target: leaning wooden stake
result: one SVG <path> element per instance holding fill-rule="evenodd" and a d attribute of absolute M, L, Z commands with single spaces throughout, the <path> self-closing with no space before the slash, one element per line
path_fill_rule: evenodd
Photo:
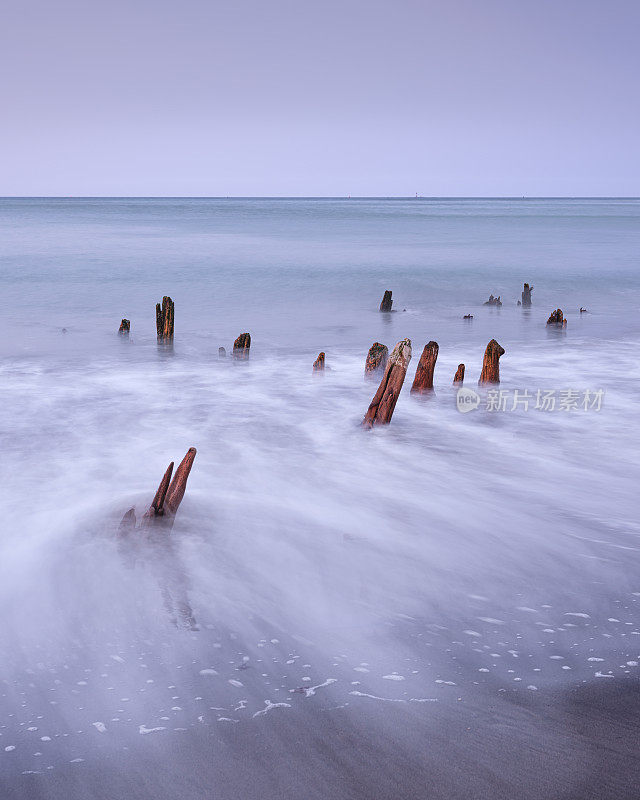
<path fill-rule="evenodd" d="M 480 386 L 481 384 L 500 383 L 499 372 L 499 359 L 506 351 L 502 348 L 496 340 L 492 339 L 487 346 L 484 356 L 482 370 L 480 378 L 478 382 Z"/>
<path fill-rule="evenodd" d="M 191 447 L 187 452 L 172 478 L 174 462 L 170 463 L 162 479 L 148 511 L 143 515 L 143 526 L 149 525 L 154 519 L 162 517 L 172 524 L 185 492 L 188 478 L 196 455 L 196 448 Z"/>
<path fill-rule="evenodd" d="M 404 382 L 408 366 L 411 359 L 411 340 L 407 338 L 397 343 L 388 361 L 384 374 L 377 391 L 366 413 L 362 425 L 367 429 L 379 424 L 388 424 L 391 420 L 400 391 Z"/>
<path fill-rule="evenodd" d="M 531 298 L 531 293 L 534 287 L 529 285 L 528 283 L 524 283 L 522 295 L 522 307 L 529 307 L 532 305 Z"/>
<path fill-rule="evenodd" d="M 412 394 L 421 394 L 433 390 L 433 378 L 434 370 L 439 350 L 438 344 L 434 341 L 430 341 L 424 348 L 419 361 L 411 391 Z"/>
<path fill-rule="evenodd" d="M 383 298 L 380 305 L 380 312 L 392 312 L 392 290 L 385 290 Z"/>
<path fill-rule="evenodd" d="M 195 459 L 196 449 L 192 447 L 188 451 L 171 479 L 174 465 L 172 461 L 166 470 L 151 504 L 138 529 L 145 535 L 134 536 L 136 525 L 135 511 L 132 507 L 124 516 L 117 533 L 119 551 L 128 566 L 134 567 L 137 559 L 148 559 L 147 563 L 156 570 L 165 607 L 175 625 L 181 624 L 192 630 L 198 630 L 188 596 L 188 587 L 178 553 L 173 544 L 170 534 L 177 511 L 184 496 L 189 475 Z"/>
<path fill-rule="evenodd" d="M 148 520 L 157 517 L 164 516 L 164 504 L 166 495 L 171 479 L 174 466 L 174 462 L 171 462 L 166 471 L 163 477 L 149 509 L 145 514 L 143 518 Z"/>
<path fill-rule="evenodd" d="M 385 368 L 388 360 L 388 350 L 387 346 L 376 341 L 371 347 L 368 352 L 365 364 L 365 377 L 375 378 L 376 374 Z"/>
<path fill-rule="evenodd" d="M 458 367 L 454 377 L 453 384 L 456 385 L 462 385 L 464 380 L 465 368 L 465 364 L 461 362 Z"/>
<path fill-rule="evenodd" d="M 156 314 L 157 336 L 159 342 L 172 342 L 174 335 L 174 303 L 170 297 L 164 296 L 161 305 L 159 302 L 156 306 Z"/>
<path fill-rule="evenodd" d="M 129 336 L 130 330 L 130 320 L 122 318 L 118 333 L 124 336 Z"/>
<path fill-rule="evenodd" d="M 233 348 L 233 355 L 235 359 L 242 360 L 247 360 L 249 357 L 251 342 L 251 337 L 249 332 L 242 333 L 235 341 Z"/>
<path fill-rule="evenodd" d="M 563 327 L 567 325 L 567 320 L 564 318 L 562 310 L 559 307 L 557 310 L 553 311 L 547 321 L 547 325 L 554 325 Z"/>
<path fill-rule="evenodd" d="M 325 352 L 320 352 L 317 358 L 313 364 L 313 372 L 324 371 L 325 367 Z"/>
<path fill-rule="evenodd" d="M 178 467 L 173 478 L 167 490 L 164 502 L 165 515 L 175 516 L 186 491 L 187 481 L 195 459 L 196 453 L 196 448 L 191 447 Z"/>

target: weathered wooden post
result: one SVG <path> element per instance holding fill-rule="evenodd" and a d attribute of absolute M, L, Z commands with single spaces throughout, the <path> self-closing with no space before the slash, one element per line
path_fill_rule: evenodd
<path fill-rule="evenodd" d="M 242 333 L 235 341 L 233 348 L 233 355 L 236 360 L 247 360 L 249 357 L 251 342 L 251 337 L 249 332 Z"/>
<path fill-rule="evenodd" d="M 371 347 L 368 352 L 365 364 L 365 377 L 374 378 L 379 371 L 384 370 L 388 360 L 388 350 L 387 346 L 376 341 Z"/>
<path fill-rule="evenodd" d="M 313 372 L 317 372 L 324 371 L 325 367 L 325 352 L 320 352 L 317 358 L 313 364 Z"/>
<path fill-rule="evenodd" d="M 434 370 L 439 350 L 438 344 L 434 341 L 430 341 L 424 348 L 417 367 L 415 376 L 411 391 L 412 394 L 422 394 L 433 390 L 433 378 Z"/>
<path fill-rule="evenodd" d="M 384 374 L 377 391 L 365 415 L 362 425 L 366 428 L 371 428 L 375 425 L 389 423 L 393 414 L 398 397 L 405 379 L 408 366 L 411 359 L 411 340 L 407 338 L 397 343 L 387 363 Z"/>
<path fill-rule="evenodd" d="M 502 348 L 496 340 L 492 339 L 487 346 L 484 356 L 482 369 L 480 378 L 478 382 L 480 385 L 500 382 L 499 373 L 499 359 L 506 351 Z"/>
<path fill-rule="evenodd" d="M 522 295 L 522 307 L 529 307 L 532 305 L 531 298 L 531 293 L 534 287 L 532 286 L 530 287 L 528 283 L 524 283 Z"/>
<path fill-rule="evenodd" d="M 380 305 L 380 312 L 392 312 L 392 290 L 385 290 L 383 298 Z"/>
<path fill-rule="evenodd" d="M 465 368 L 465 364 L 461 362 L 458 367 L 454 377 L 453 384 L 456 385 L 462 385 L 464 380 Z"/>
<path fill-rule="evenodd" d="M 162 479 L 150 507 L 144 515 L 138 530 L 142 532 L 143 536 L 134 536 L 136 523 L 135 512 L 133 508 L 126 512 L 119 527 L 117 535 L 119 552 L 131 566 L 135 565 L 136 557 L 148 558 L 148 566 L 156 571 L 165 607 L 173 622 L 178 626 L 178 620 L 192 630 L 198 630 L 188 596 L 188 588 L 178 553 L 174 546 L 170 535 L 178 509 L 185 493 L 187 482 L 196 454 L 196 449 L 192 447 L 187 452 L 171 480 L 174 465 L 172 461 Z"/>
<path fill-rule="evenodd" d="M 195 447 L 190 447 L 171 480 L 175 462 L 171 462 L 164 474 L 157 491 L 148 510 L 143 516 L 142 527 L 147 527 L 156 518 L 163 517 L 170 523 L 169 528 L 173 525 L 173 521 L 185 493 L 188 478 L 197 452 Z M 119 528 L 118 537 L 122 538 L 135 528 L 136 522 L 135 511 L 133 508 L 128 510 L 124 516 Z"/>
<path fill-rule="evenodd" d="M 173 525 L 173 521 L 185 493 L 188 478 L 197 453 L 196 448 L 190 447 L 172 478 L 174 462 L 170 463 L 161 481 L 150 507 L 143 517 L 142 526 L 149 526 L 154 519 L 162 517 L 166 523 L 169 530 Z"/>
<path fill-rule="evenodd" d="M 547 321 L 546 325 L 555 325 L 561 327 L 565 327 L 568 321 L 564 318 L 562 310 L 559 308 L 553 311 Z"/>
<path fill-rule="evenodd" d="M 159 302 L 156 306 L 156 314 L 157 336 L 159 342 L 169 343 L 173 341 L 174 333 L 174 303 L 170 297 L 164 296 L 161 305 Z"/>
<path fill-rule="evenodd" d="M 118 333 L 123 336 L 129 336 L 130 330 L 130 320 L 122 318 Z"/>
<path fill-rule="evenodd" d="M 494 297 L 491 293 L 488 300 L 484 302 L 484 305 L 495 306 L 502 306 L 501 296 Z"/>
<path fill-rule="evenodd" d="M 226 358 L 226 350 L 224 347 L 220 346 L 218 351 L 219 359 Z"/>

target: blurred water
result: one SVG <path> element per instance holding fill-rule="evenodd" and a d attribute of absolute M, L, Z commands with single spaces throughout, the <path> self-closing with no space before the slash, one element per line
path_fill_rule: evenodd
<path fill-rule="evenodd" d="M 636 674 L 640 658 L 637 392 L 640 289 L 640 202 L 631 200 L 33 200 L 0 200 L 0 354 L 3 520 L 0 554 L 1 647 L 4 676 L 0 754 L 5 769 L 37 772 L 97 756 L 98 739 L 114 748 L 149 731 L 168 737 L 206 726 L 252 723 L 279 714 L 302 714 L 305 702 L 358 709 L 367 702 L 459 702 L 474 693 L 523 693 Z M 122 563 L 115 540 L 118 521 L 132 504 L 145 511 L 170 460 L 178 461 L 192 444 L 199 451 L 174 531 L 174 563 L 201 629 L 194 632 L 174 627 L 161 602 L 162 569 Z M 475 389 L 485 346 L 494 336 L 507 351 L 501 360 L 501 390 L 605 390 L 602 410 L 458 413 L 451 383 L 458 362 L 467 363 L 466 385 Z M 358 426 L 376 387 L 362 378 L 366 351 L 375 340 L 392 345 L 408 335 L 414 343 L 408 385 L 423 346 L 433 338 L 440 344 L 433 397 L 415 399 L 406 384 L 391 426 L 365 434 Z M 166 293 L 176 301 L 176 335 L 173 351 L 159 350 L 155 340 L 155 304 Z M 242 365 L 216 355 L 246 329 L 252 336 L 251 359 Z M 570 322 L 564 331 L 546 329 L 547 315 L 560 306 Z M 376 310 L 385 289 L 392 288 L 396 313 L 384 316 Z M 516 307 L 524 280 L 534 285 L 532 310 Z M 321 349 L 327 353 L 327 374 L 314 377 L 310 366 Z M 122 316 L 132 320 L 130 341 L 115 335 Z M 503 298 L 500 309 L 482 306 L 490 292 Z"/>

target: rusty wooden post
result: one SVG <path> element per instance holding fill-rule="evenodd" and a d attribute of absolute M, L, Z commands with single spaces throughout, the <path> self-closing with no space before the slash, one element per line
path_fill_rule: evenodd
<path fill-rule="evenodd" d="M 366 413 L 362 424 L 366 429 L 379 424 L 388 424 L 393 414 L 398 397 L 405 379 L 408 366 L 411 359 L 411 341 L 407 338 L 397 343 L 388 361 L 384 374 L 377 391 Z"/>
<path fill-rule="evenodd" d="M 461 362 L 458 367 L 454 377 L 453 384 L 456 385 L 462 385 L 464 380 L 465 368 L 465 364 Z"/>
<path fill-rule="evenodd" d="M 313 364 L 313 372 L 317 372 L 324 371 L 325 367 L 325 352 L 320 352 L 317 358 Z"/>
<path fill-rule="evenodd" d="M 177 469 L 173 478 L 167 490 L 164 502 L 164 506 L 167 512 L 172 516 L 176 514 L 185 492 L 188 478 L 197 452 L 195 447 L 190 447 Z"/>
<path fill-rule="evenodd" d="M 392 290 L 385 290 L 383 298 L 380 305 L 380 312 L 392 312 Z"/>
<path fill-rule="evenodd" d="M 143 517 L 143 526 L 148 526 L 155 518 L 164 517 L 171 527 L 175 516 L 185 493 L 187 482 L 196 454 L 196 448 L 190 447 L 172 478 L 174 462 L 170 463 L 161 481 L 150 507 Z"/>
<path fill-rule="evenodd" d="M 249 357 L 251 342 L 251 337 L 249 332 L 242 333 L 235 341 L 233 348 L 233 355 L 236 360 L 247 360 Z"/>
<path fill-rule="evenodd" d="M 388 359 L 388 350 L 387 346 L 376 341 L 371 347 L 368 352 L 365 364 L 365 377 L 373 378 L 381 371 L 385 369 Z"/>
<path fill-rule="evenodd" d="M 478 382 L 480 386 L 481 384 L 500 383 L 499 372 L 499 359 L 506 351 L 502 348 L 496 340 L 492 339 L 487 346 L 484 356 L 482 370 L 480 378 Z"/>
<path fill-rule="evenodd" d="M 164 296 L 161 305 L 159 302 L 156 306 L 156 317 L 157 335 L 158 341 L 168 343 L 173 341 L 174 333 L 174 303 L 170 297 Z"/>
<path fill-rule="evenodd" d="M 434 370 L 439 350 L 438 344 L 434 341 L 430 341 L 424 348 L 417 367 L 415 376 L 411 391 L 412 394 L 421 394 L 433 390 L 433 378 Z"/>
<path fill-rule="evenodd" d="M 562 310 L 559 308 L 553 311 L 547 321 L 546 325 L 555 325 L 561 327 L 565 327 L 568 321 L 564 318 Z"/>
<path fill-rule="evenodd" d="M 118 333 L 124 336 L 129 336 L 130 330 L 130 320 L 122 318 Z"/>

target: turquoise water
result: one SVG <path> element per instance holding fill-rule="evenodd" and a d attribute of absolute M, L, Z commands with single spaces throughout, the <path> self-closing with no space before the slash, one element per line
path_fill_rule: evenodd
<path fill-rule="evenodd" d="M 2 700 L 9 768 L 38 769 L 41 750 L 54 770 L 75 757 L 101 759 L 87 732 L 102 721 L 112 745 L 150 740 L 139 728 L 156 729 L 165 753 L 181 730 L 213 732 L 230 717 L 238 726 L 345 706 L 357 721 L 363 703 L 427 701 L 456 704 L 472 697 L 528 696 L 581 684 L 636 676 L 640 654 L 637 493 L 640 200 L 85 200 L 0 200 L 0 420 L 4 522 L 0 548 L 0 596 L 6 616 L 0 642 L 9 688 Z M 199 451 L 174 531 L 176 558 L 200 631 L 174 628 L 163 607 L 158 575 L 148 563 L 126 569 L 115 546 L 116 524 L 131 504 L 144 512 L 168 463 L 194 445 Z M 476 389 L 485 345 L 493 337 L 503 346 L 502 391 L 604 392 L 601 409 L 487 411 L 459 414 L 451 379 L 459 362 L 467 364 L 465 386 Z M 365 434 L 358 426 L 376 388 L 363 378 L 364 357 L 374 340 L 392 345 L 406 336 L 413 341 L 413 360 L 391 426 Z M 422 347 L 433 338 L 440 346 L 433 397 L 417 399 L 408 392 Z M 174 350 L 157 349 L 154 305 L 166 293 L 176 301 Z M 251 358 L 245 365 L 217 358 L 243 330 L 252 334 Z M 546 317 L 559 306 L 569 321 L 565 330 L 547 329 Z M 535 286 L 530 311 L 515 305 L 525 281 Z M 396 313 L 384 315 L 377 310 L 384 290 L 392 288 Z M 314 378 L 310 365 L 323 350 L 330 370 Z M 115 335 L 122 316 L 133 323 L 129 341 Z M 483 306 L 490 292 L 503 298 L 500 309 Z M 52 739 L 30 741 L 31 726 Z M 61 694 L 58 706 L 49 705 L 49 691 Z"/>

